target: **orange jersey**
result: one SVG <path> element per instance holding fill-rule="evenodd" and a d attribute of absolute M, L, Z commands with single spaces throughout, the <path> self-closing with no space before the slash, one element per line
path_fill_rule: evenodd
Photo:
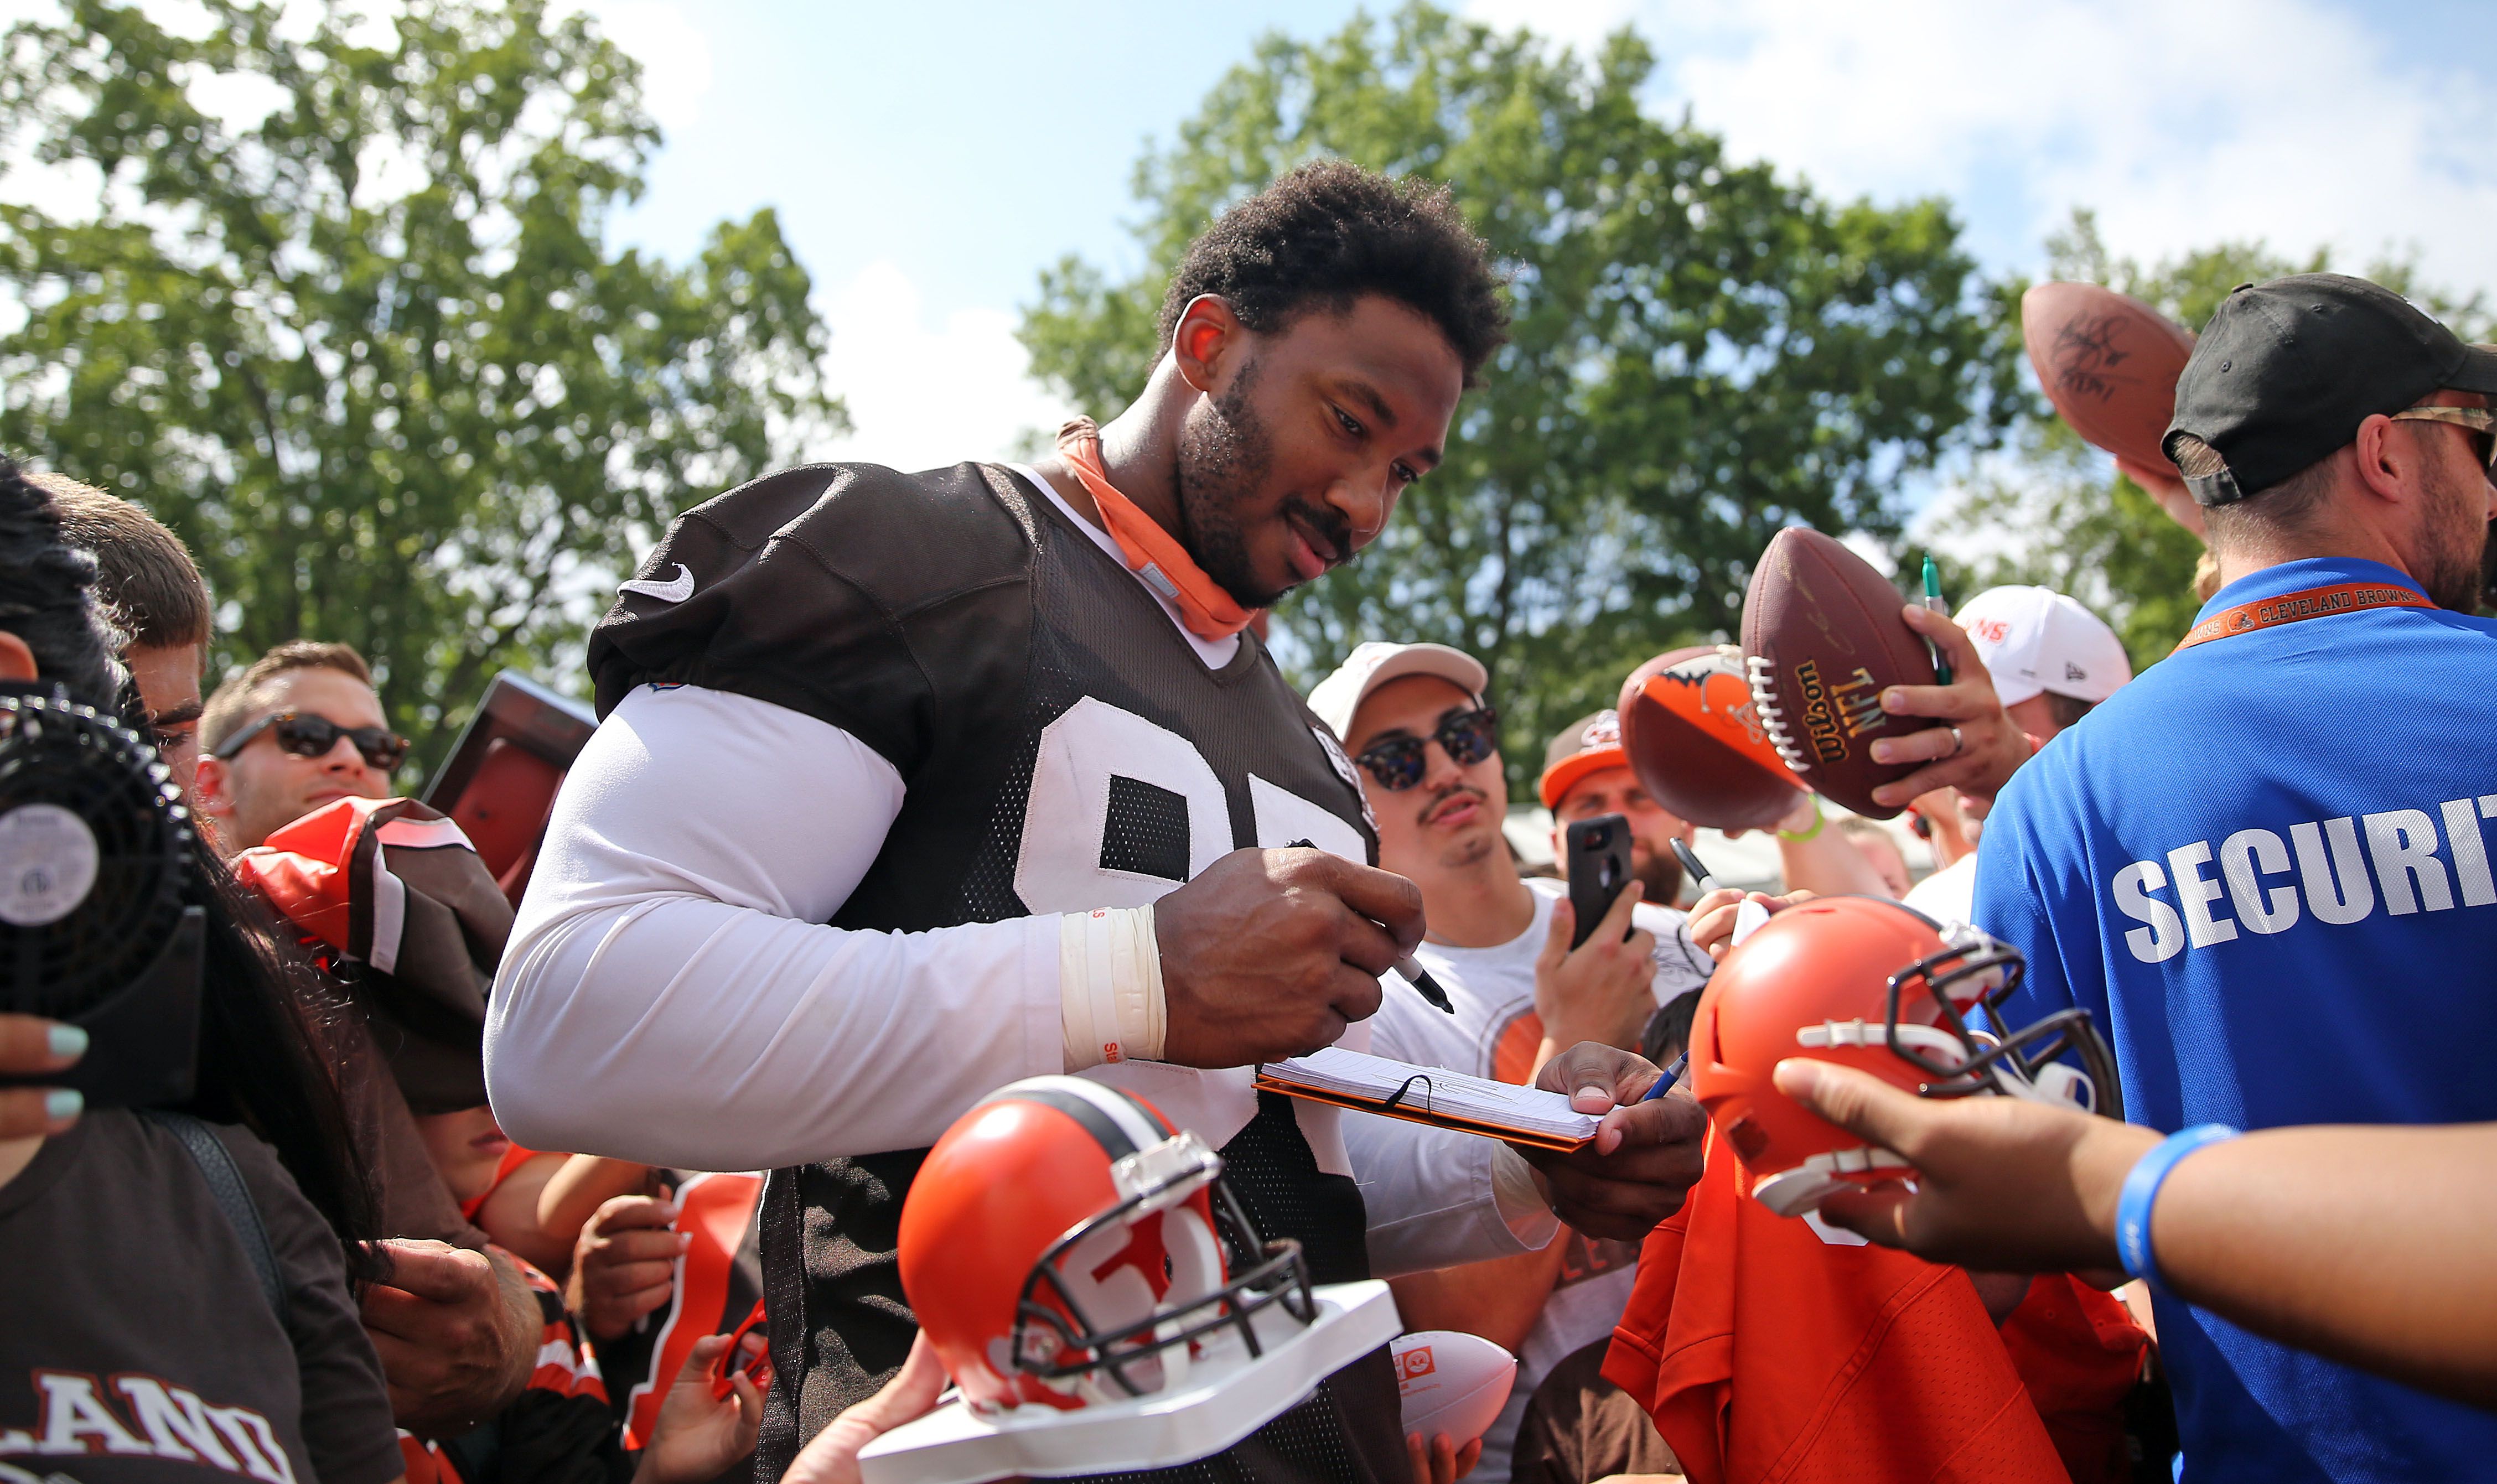
<path fill-rule="evenodd" d="M 2121 1477 L 2120 1402 L 2138 1374 L 2144 1338 L 2114 1299 L 2053 1275 L 2040 1279 L 1999 1334 L 1965 1274 L 1882 1247 L 1826 1243 L 1806 1220 L 1779 1216 L 1740 1191 L 1740 1169 L 1711 1131 L 1706 1171 L 1681 1212 L 1651 1234 L 1640 1256 L 1636 1285 L 1608 1355 L 1603 1374 L 1646 1405 L 1693 1484 L 1863 1484 L 1868 1481 L 2052 1484 Z M 2083 1468 L 2069 1471 L 2058 1443 L 2067 1437 Z M 2053 1430 L 2039 1417 L 2042 1401 L 2059 1420 Z"/>
<path fill-rule="evenodd" d="M 489 1199 L 524 1164 L 541 1152 L 520 1146 L 516 1142 L 510 1144 L 499 1162 L 488 1186 L 476 1196 L 460 1203 L 460 1216 L 473 1222 Z"/>

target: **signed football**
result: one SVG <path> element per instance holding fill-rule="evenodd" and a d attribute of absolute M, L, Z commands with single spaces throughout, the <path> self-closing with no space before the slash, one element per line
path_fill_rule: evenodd
<path fill-rule="evenodd" d="M 1878 764 L 1869 755 L 1873 741 L 1923 731 L 1931 722 L 1882 711 L 1879 697 L 1889 684 L 1933 685 L 1937 677 L 1925 642 L 1900 616 L 1906 601 L 1898 589 L 1861 557 L 1828 535 L 1804 527 L 1788 527 L 1774 538 L 1753 573 L 1743 611 L 1742 638 L 1750 688 L 1761 723 L 1777 752 L 1806 784 L 1851 811 L 1877 819 L 1893 818 L 1901 808 L 1875 805 L 1872 789 L 1913 773 L 1918 763 Z"/>
<path fill-rule="evenodd" d="M 1517 1362 L 1506 1350 L 1485 1339 L 1463 1332 L 1426 1331 L 1406 1334 L 1392 1342 L 1391 1351 L 1400 1383 L 1402 1426 L 1407 1435 L 1419 1434 L 1427 1444 L 1438 1434 L 1446 1434 L 1457 1446 L 1483 1436 L 1498 1417 L 1512 1388 Z"/>
<path fill-rule="evenodd" d="M 2173 414 L 2175 386 L 2191 353 L 2196 336 L 2138 300 L 2095 284 L 2049 281 L 2028 289 L 2022 300 L 2022 335 L 2036 374 L 2055 409 L 2087 442 L 2149 470 L 2177 478 L 2177 471 L 2162 451 L 2162 441 Z"/>
<path fill-rule="evenodd" d="M 1779 757 L 1757 714 L 1742 666 L 1740 649 L 1726 646 L 1681 648 L 1655 657 L 1634 671 L 1623 686 L 1617 706 L 1624 746 L 1632 768 L 1649 796 L 1672 813 L 1694 824 L 1727 831 L 1774 827 L 1795 807 L 1803 785 Z"/>

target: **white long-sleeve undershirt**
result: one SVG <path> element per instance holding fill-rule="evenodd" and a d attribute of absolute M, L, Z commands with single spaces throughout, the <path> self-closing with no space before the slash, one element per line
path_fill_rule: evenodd
<path fill-rule="evenodd" d="M 486 1032 L 489 1091 L 505 1131 L 526 1147 L 599 1153 L 690 1168 L 752 1169 L 928 1145 L 979 1096 L 1007 1081 L 1062 1070 L 1059 919 L 1039 916 L 914 934 L 823 927 L 872 865 L 904 796 L 891 764 L 843 730 L 767 702 L 699 687 L 643 688 L 626 697 L 594 735 L 567 777 L 499 973 Z"/>

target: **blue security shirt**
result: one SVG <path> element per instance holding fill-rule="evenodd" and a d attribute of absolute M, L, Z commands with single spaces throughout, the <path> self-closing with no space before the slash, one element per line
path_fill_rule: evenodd
<path fill-rule="evenodd" d="M 2005 1011 L 2013 1026 L 2072 1004 L 2088 1010 L 2115 1047 L 2129 1119 L 2165 1131 L 2211 1121 L 2245 1128 L 2334 1122 L 2433 1123 L 2497 1120 L 2497 887 L 2490 862 L 2497 818 L 2497 623 L 2432 608 L 2379 608 L 2307 619 L 2206 642 L 2160 660 L 2017 772 L 1983 828 L 1975 917 L 2028 956 L 2028 981 Z M 2497 1479 L 2497 1418 L 2280 1345 L 2162 1294 L 2156 1300 L 2162 1352 L 2176 1390 L 2187 1481 Z M 2417 585 L 2378 562 L 2328 557 L 2285 563 L 2237 580 L 2213 597 L 2201 616 L 2250 601 L 2346 582 Z"/>

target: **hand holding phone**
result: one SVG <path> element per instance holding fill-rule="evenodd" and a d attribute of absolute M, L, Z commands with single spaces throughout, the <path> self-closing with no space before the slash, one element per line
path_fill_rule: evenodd
<path fill-rule="evenodd" d="M 1629 828 L 1626 815 L 1612 813 L 1571 823 L 1565 829 L 1565 872 L 1574 918 L 1572 950 L 1584 944 L 1601 921 L 1631 877 L 1632 858 Z"/>

